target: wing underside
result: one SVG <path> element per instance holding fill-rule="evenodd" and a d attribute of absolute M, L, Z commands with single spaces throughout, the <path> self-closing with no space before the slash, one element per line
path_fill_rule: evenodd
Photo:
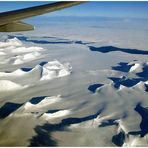
<path fill-rule="evenodd" d="M 25 31 L 34 30 L 34 26 L 31 25 L 23 22 L 21 21 L 17 21 L 19 22 L 14 22 L 3 25 L 0 26 L 0 32 L 12 32 Z"/>

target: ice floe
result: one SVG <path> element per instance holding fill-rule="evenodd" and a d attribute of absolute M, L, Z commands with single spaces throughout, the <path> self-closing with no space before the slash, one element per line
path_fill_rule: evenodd
<path fill-rule="evenodd" d="M 21 41 L 16 38 L 12 39 L 9 39 L 5 42 L 0 42 L 0 56 L 1 56 L 0 60 L 0 64 L 9 64 L 16 65 L 25 63 L 42 57 L 41 53 L 39 52 L 42 51 L 46 50 L 41 47 L 34 46 L 30 47 L 25 47 L 25 46 Z"/>
<path fill-rule="evenodd" d="M 45 113 L 42 115 L 42 119 L 43 118 L 46 120 L 50 120 L 56 118 L 62 117 L 70 114 L 72 112 L 69 110 L 62 110 L 58 111 L 54 113 Z"/>
<path fill-rule="evenodd" d="M 41 66 L 40 64 L 35 66 L 36 67 L 32 68 L 28 71 L 26 71 L 22 70 L 26 68 L 20 69 L 18 69 L 12 72 L 0 72 L 0 79 L 9 79 L 7 80 L 11 79 L 12 80 L 14 78 L 20 79 L 25 78 L 23 79 L 30 77 L 30 78 L 36 76 L 38 76 L 38 81 L 42 81 L 49 80 L 57 78 L 62 77 L 69 75 L 72 71 L 72 67 L 69 63 L 65 63 L 63 64 L 56 60 L 48 62 L 45 65 Z"/>
<path fill-rule="evenodd" d="M 18 39 L 16 37 L 12 39 L 8 39 L 4 42 L 0 42 L 0 50 L 7 47 L 12 47 L 13 46 L 17 47 L 22 45 L 22 42 Z"/>
<path fill-rule="evenodd" d="M 62 77 L 70 74 L 72 70 L 72 66 L 68 63 L 62 64 L 58 61 L 57 60 L 49 62 L 43 66 L 43 69 L 42 76 L 41 80 L 45 80 L 52 79 L 56 77 Z"/>
<path fill-rule="evenodd" d="M 0 92 L 11 91 L 18 90 L 28 87 L 26 86 L 28 85 L 24 86 L 21 85 L 8 80 L 0 80 Z"/>
<path fill-rule="evenodd" d="M 24 107 L 26 111 L 30 111 L 31 110 L 32 111 L 38 109 L 38 110 L 48 106 L 54 103 L 59 102 L 63 99 L 60 97 L 60 95 L 57 96 L 47 97 L 46 97 L 41 101 L 37 104 L 33 104 L 30 102 L 25 103 Z"/>

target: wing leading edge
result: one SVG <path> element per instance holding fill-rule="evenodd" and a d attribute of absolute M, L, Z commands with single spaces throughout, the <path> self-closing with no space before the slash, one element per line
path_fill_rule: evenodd
<path fill-rule="evenodd" d="M 60 2 L 57 2 L 43 5 L 39 6 L 36 6 L 28 8 L 21 9 L 12 11 L 4 12 L 0 13 L 0 32 L 10 32 L 25 31 L 32 30 L 35 28 L 32 25 L 21 22 L 20 20 L 28 18 L 35 16 L 41 15 L 47 13 L 59 10 L 70 7 L 84 3 L 84 1 L 64 1 Z"/>

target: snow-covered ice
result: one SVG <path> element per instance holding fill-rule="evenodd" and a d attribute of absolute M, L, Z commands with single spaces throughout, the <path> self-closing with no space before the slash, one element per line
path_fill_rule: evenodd
<path fill-rule="evenodd" d="M 53 25 L 51 20 L 48 25 L 44 25 L 44 21 L 38 22 L 40 27 L 37 27 L 35 31 L 16 34 L 12 33 L 9 35 L 2 34 L 6 40 L 2 38 L 0 42 L 0 121 L 0 146 L 148 146 L 148 117 L 148 80 L 147 43 L 148 37 L 146 33 L 148 22 L 141 23 L 135 20 L 136 26 L 129 21 L 120 20 L 115 21 L 111 19 L 98 21 L 94 18 L 89 20 L 81 21 L 76 17 L 75 22 L 69 19 L 68 23 L 64 21 L 62 23 L 57 21 Z M 53 29 L 48 29 L 50 25 Z"/>

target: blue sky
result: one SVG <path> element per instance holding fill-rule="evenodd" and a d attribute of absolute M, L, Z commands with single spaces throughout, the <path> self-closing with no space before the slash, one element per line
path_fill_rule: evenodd
<path fill-rule="evenodd" d="M 114 2 L 107 2 L 103 1 L 105 2 L 90 2 L 77 6 L 65 9 L 66 10 L 62 10 L 55 12 L 51 12 L 53 13 L 46 14 L 46 16 L 97 16 L 110 17 L 114 17 L 137 18 L 148 18 L 148 1 L 138 2 L 129 2 L 123 1 L 125 2 L 120 1 Z M 17 1 L 13 2 L 14 1 L 8 2 L 0 1 L 0 10 L 1 12 L 11 10 L 23 8 L 32 6 L 44 4 L 49 3 L 53 3 L 50 1 L 51 2 L 44 1 L 38 2 L 40 1 L 33 2 L 25 1 L 27 2 L 21 1 L 22 2 Z"/>

